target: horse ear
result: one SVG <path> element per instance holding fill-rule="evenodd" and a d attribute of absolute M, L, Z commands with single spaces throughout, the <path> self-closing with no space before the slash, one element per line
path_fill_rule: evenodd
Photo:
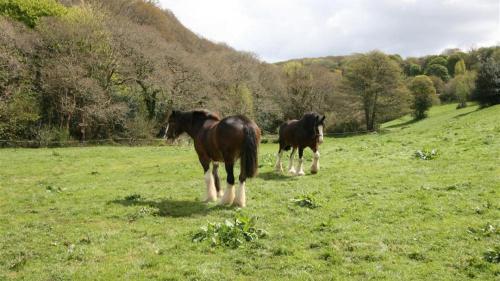
<path fill-rule="evenodd" d="M 323 123 L 326 117 L 325 115 L 324 115 L 321 120 L 321 123 Z"/>
<path fill-rule="evenodd" d="M 177 115 L 177 111 L 176 110 L 172 110 L 171 115 L 173 117 L 175 117 Z"/>

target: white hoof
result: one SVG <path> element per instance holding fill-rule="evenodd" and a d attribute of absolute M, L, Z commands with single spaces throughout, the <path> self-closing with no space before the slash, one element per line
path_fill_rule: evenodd
<path fill-rule="evenodd" d="M 301 170 L 302 171 L 297 172 L 297 174 L 295 175 L 300 176 L 304 176 L 305 174 L 305 172 Z"/>
<path fill-rule="evenodd" d="M 233 204 L 238 207 L 242 208 L 246 207 L 246 197 L 245 186 L 245 182 L 241 183 L 236 193 L 236 197 Z"/>
<path fill-rule="evenodd" d="M 231 205 L 233 202 L 235 198 L 235 190 L 234 185 L 229 185 L 228 183 L 228 185 L 225 192 L 220 201 L 220 205 Z"/>
<path fill-rule="evenodd" d="M 221 197 L 225 194 L 224 193 L 222 189 L 219 189 L 218 193 L 217 191 L 217 197 L 219 198 L 223 198 Z"/>
<path fill-rule="evenodd" d="M 288 173 L 291 174 L 295 175 L 297 173 L 295 168 L 292 168 L 288 170 Z"/>

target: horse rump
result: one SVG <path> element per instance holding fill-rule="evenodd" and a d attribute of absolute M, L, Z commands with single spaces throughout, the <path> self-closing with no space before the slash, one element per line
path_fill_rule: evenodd
<path fill-rule="evenodd" d="M 241 150 L 241 173 L 244 178 L 249 178 L 253 177 L 257 174 L 258 162 L 258 138 L 256 130 L 251 123 L 246 123 L 244 126 L 244 139 Z"/>

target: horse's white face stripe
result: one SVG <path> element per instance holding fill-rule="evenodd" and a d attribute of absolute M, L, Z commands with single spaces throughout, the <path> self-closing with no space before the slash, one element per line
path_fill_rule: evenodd
<path fill-rule="evenodd" d="M 318 127 L 319 137 L 319 142 L 322 143 L 323 141 L 323 125 L 319 125 Z"/>
<path fill-rule="evenodd" d="M 167 124 L 165 131 L 164 138 L 168 138 L 168 136 L 167 133 L 168 135 L 169 124 Z"/>

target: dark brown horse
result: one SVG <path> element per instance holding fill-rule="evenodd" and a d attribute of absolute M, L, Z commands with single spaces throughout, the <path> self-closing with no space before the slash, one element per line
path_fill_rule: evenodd
<path fill-rule="evenodd" d="M 257 125 L 246 117 L 240 115 L 227 117 L 221 120 L 217 115 L 205 110 L 198 110 L 186 112 L 173 111 L 169 117 L 165 134 L 168 139 L 176 139 L 181 133 L 187 133 L 194 141 L 194 145 L 200 162 L 204 169 L 207 192 L 206 201 L 215 201 L 218 197 L 222 197 L 220 203 L 229 205 L 234 203 L 236 206 L 245 207 L 246 203 L 245 188 L 245 180 L 256 175 L 258 165 L 257 152 L 260 141 L 260 130 Z M 220 186 L 220 181 L 217 173 L 219 164 L 218 162 L 224 162 L 227 175 L 227 188 L 223 196 Z M 239 177 L 240 186 L 236 192 L 234 186 L 235 182 L 233 170 L 234 164 L 240 157 L 241 171 Z M 213 168 L 210 173 L 210 163 L 213 163 Z"/>
<path fill-rule="evenodd" d="M 277 162 L 275 167 L 277 171 L 282 172 L 283 170 L 281 161 L 283 150 L 293 149 L 290 156 L 290 160 L 288 172 L 292 174 L 300 175 L 304 175 L 303 166 L 303 152 L 306 147 L 311 148 L 314 153 L 313 163 L 311 167 L 311 173 L 314 174 L 318 172 L 319 168 L 319 160 L 320 154 L 318 150 L 319 144 L 323 143 L 323 131 L 325 116 L 321 116 L 316 113 L 313 112 L 304 114 L 300 120 L 290 120 L 282 124 L 279 129 L 279 149 Z M 297 171 L 293 165 L 293 157 L 298 147 L 299 153 L 299 163 Z"/>

